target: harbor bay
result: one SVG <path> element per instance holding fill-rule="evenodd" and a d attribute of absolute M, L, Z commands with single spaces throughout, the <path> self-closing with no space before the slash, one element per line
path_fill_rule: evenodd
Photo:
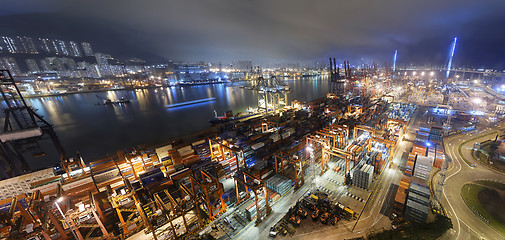
<path fill-rule="evenodd" d="M 225 111 L 232 110 L 234 114 L 246 111 L 248 107 L 256 108 L 258 103 L 258 92 L 244 89 L 245 83 L 231 83 L 192 86 L 109 91 L 105 92 L 79 93 L 60 96 L 26 99 L 27 103 L 35 108 L 40 115 L 53 124 L 56 132 L 66 151 L 72 153 L 79 151 L 86 162 L 121 149 L 125 149 L 141 144 L 156 144 L 209 128 L 211 124 L 207 121 L 214 117 L 216 112 L 220 117 Z M 288 95 L 288 101 L 307 101 L 326 96 L 328 89 L 328 81 L 325 75 L 316 77 L 306 77 L 284 80 L 292 88 Z M 130 99 L 132 103 L 122 104 L 99 105 L 101 98 L 115 100 L 125 97 Z M 216 100 L 171 108 L 167 105 L 214 97 Z M 42 168 L 55 163 L 37 162 L 29 162 L 32 169 Z"/>

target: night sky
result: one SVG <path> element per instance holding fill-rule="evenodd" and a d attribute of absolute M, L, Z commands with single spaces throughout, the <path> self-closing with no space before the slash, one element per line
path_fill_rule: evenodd
<path fill-rule="evenodd" d="M 325 61 L 329 56 L 350 60 L 354 64 L 359 64 L 362 58 L 366 63 L 375 60 L 378 64 L 390 63 L 395 49 L 399 51 L 398 65 L 413 64 L 441 65 L 445 63 L 452 39 L 458 36 L 458 44 L 454 61 L 456 67 L 466 66 L 505 69 L 505 1 L 497 0 L 347 0 L 340 1 L 330 0 L 303 1 L 299 0 L 143 0 L 90 0 L 80 1 L 58 0 L 11 0 L 2 2 L 0 13 L 0 35 L 24 35 L 60 38 L 64 40 L 87 41 L 92 43 L 96 51 L 110 53 L 119 57 L 140 57 L 153 61 L 168 59 L 176 61 L 222 61 L 226 63 L 239 60 L 252 60 L 256 63 L 290 62 L 311 63 Z"/>

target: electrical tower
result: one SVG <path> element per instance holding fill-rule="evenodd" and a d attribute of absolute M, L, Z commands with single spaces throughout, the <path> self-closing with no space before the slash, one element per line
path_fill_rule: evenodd
<path fill-rule="evenodd" d="M 261 73 L 257 80 L 251 81 L 252 85 L 250 89 L 254 90 L 258 92 L 258 110 L 262 112 L 277 111 L 288 105 L 287 104 L 287 94 L 290 90 L 289 86 L 283 81 L 278 80 L 275 76 L 268 78 L 264 78 Z"/>
<path fill-rule="evenodd" d="M 330 68 L 329 67 L 330 74 L 329 89 L 329 93 L 332 94 L 339 95 L 343 93 L 345 89 L 345 80 L 342 79 L 339 72 L 340 72 L 340 68 L 338 67 L 337 66 L 335 58 L 333 58 L 333 62 L 332 63 L 332 58 L 329 58 Z M 347 72 L 347 67 L 346 70 L 346 78 L 348 73 Z"/>
<path fill-rule="evenodd" d="M 5 120 L 2 133 L 0 134 L 1 156 L 0 162 L 2 162 L 0 169 L 7 175 L 1 177 L 11 177 L 22 174 L 30 170 L 27 160 L 37 158 L 36 160 L 50 164 L 64 156 L 64 150 L 54 130 L 52 125 L 35 112 L 33 108 L 27 105 L 9 70 L 0 70 L 0 92 L 7 108 L 3 109 Z M 56 152 L 47 151 L 47 136 L 51 139 L 52 143 L 56 148 Z"/>

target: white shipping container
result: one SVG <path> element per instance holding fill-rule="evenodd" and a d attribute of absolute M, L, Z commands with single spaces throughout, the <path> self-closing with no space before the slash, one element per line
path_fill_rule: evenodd
<path fill-rule="evenodd" d="M 257 143 L 251 146 L 252 149 L 255 150 L 256 150 L 264 146 L 264 143 L 262 142 L 258 143 Z"/>

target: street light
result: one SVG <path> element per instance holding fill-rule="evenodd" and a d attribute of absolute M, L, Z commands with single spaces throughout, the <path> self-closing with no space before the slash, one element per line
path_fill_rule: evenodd
<path fill-rule="evenodd" d="M 306 147 L 306 149 L 309 153 L 310 160 L 310 164 L 312 165 L 313 176 L 312 183 L 313 190 L 315 190 L 316 186 L 316 174 L 315 176 L 316 169 L 314 155 L 313 151 L 315 150 L 312 148 L 312 144 L 310 144 L 310 145 Z"/>
<path fill-rule="evenodd" d="M 65 222 L 70 229 L 75 239 L 77 240 L 79 239 L 73 229 L 70 225 L 65 215 L 61 209 L 58 203 L 63 201 L 63 199 L 65 198 L 61 197 L 57 199 L 54 203 L 62 216 L 63 216 Z"/>

